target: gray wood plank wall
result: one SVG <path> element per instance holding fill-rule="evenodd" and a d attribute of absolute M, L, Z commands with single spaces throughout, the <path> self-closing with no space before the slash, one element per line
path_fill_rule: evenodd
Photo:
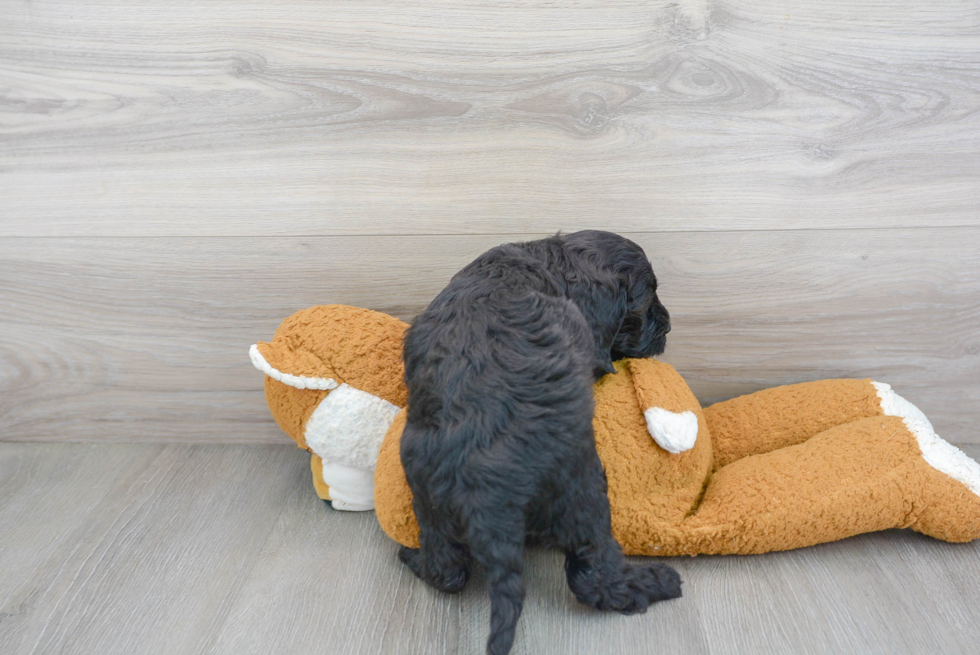
<path fill-rule="evenodd" d="M 975 2 L 856 4 L 838 0 L 627 2 L 243 2 L 232 5 L 183 2 L 0 2 L 0 440 L 61 440 L 275 442 L 284 439 L 266 413 L 259 374 L 247 364 L 246 346 L 269 336 L 285 315 L 312 304 L 342 301 L 411 318 L 457 269 L 492 244 L 585 228 L 619 230 L 642 244 L 654 262 L 674 324 L 667 355 L 705 403 L 773 385 L 825 377 L 866 376 L 886 381 L 926 411 L 949 441 L 980 444 L 980 95 L 980 13 Z"/>

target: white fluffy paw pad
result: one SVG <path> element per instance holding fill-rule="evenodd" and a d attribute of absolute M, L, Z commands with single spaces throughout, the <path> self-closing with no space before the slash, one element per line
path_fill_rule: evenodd
<path fill-rule="evenodd" d="M 675 454 L 687 451 L 694 447 L 698 433 L 698 420 L 694 412 L 688 410 L 680 413 L 676 413 L 659 407 L 652 407 L 645 410 L 644 416 L 649 434 L 660 447 L 669 452 Z"/>
<path fill-rule="evenodd" d="M 359 469 L 338 464 L 333 462 L 323 461 L 322 470 L 324 482 L 328 485 L 332 507 L 337 510 L 348 511 L 366 511 L 374 509 L 374 469 Z"/>
<path fill-rule="evenodd" d="M 938 436 L 928 424 L 913 418 L 904 418 L 903 422 L 909 430 L 916 438 L 924 459 L 932 467 L 963 483 L 976 495 L 980 497 L 980 465 L 962 451 Z"/>
<path fill-rule="evenodd" d="M 882 410 L 885 415 L 912 419 L 925 424 L 933 431 L 931 423 L 922 411 L 913 404 L 895 392 L 889 384 L 872 381 L 874 387 L 880 400 L 880 405 Z"/>

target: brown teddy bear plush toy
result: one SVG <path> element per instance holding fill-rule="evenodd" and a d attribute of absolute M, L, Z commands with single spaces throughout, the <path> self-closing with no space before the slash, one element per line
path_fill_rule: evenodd
<path fill-rule="evenodd" d="M 594 426 L 597 450 L 606 470 L 614 534 L 627 554 L 655 555 L 757 553 L 801 547 L 877 530 L 909 527 L 936 538 L 960 542 L 980 538 L 980 465 L 936 435 L 923 413 L 884 384 L 866 380 L 826 380 L 772 388 L 702 408 L 681 376 L 669 365 L 649 358 L 617 361 L 616 371 L 596 382 Z M 403 545 L 418 547 L 418 531 L 399 453 L 406 395 L 402 379 L 401 338 L 407 324 L 384 314 L 335 305 L 307 309 L 285 320 L 271 343 L 252 346 L 252 362 L 267 375 L 266 393 L 271 411 L 284 431 L 313 453 L 314 483 L 319 494 L 339 509 L 375 509 L 384 532 Z M 369 499 L 373 467 L 373 504 Z"/>
<path fill-rule="evenodd" d="M 311 451 L 314 486 L 319 497 L 329 501 L 335 509 L 357 511 L 374 509 L 374 471 L 379 449 L 386 432 L 396 414 L 406 404 L 407 392 L 403 381 L 402 338 L 407 324 L 385 314 L 343 305 L 328 305 L 309 308 L 293 314 L 280 325 L 272 341 L 253 345 L 249 353 L 253 365 L 265 374 L 265 394 L 270 411 L 280 427 L 301 447 Z"/>

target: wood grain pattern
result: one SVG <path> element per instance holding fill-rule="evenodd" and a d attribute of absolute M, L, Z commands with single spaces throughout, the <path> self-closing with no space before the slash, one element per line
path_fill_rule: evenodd
<path fill-rule="evenodd" d="M 290 446 L 213 446 L 114 444 L 0 444 L 0 629 L 0 648 L 5 654 L 96 652 L 107 655 L 163 652 L 229 654 L 282 652 L 363 655 L 480 653 L 487 635 L 489 611 L 485 578 L 478 569 L 463 594 L 438 594 L 413 577 L 395 558 L 396 545 L 379 530 L 372 513 L 332 512 L 311 493 L 307 455 Z M 970 653 L 980 638 L 980 544 L 941 543 L 910 531 L 888 531 L 795 551 L 757 556 L 670 558 L 684 578 L 684 598 L 652 607 L 646 614 L 628 617 L 592 611 L 576 602 L 566 586 L 559 553 L 531 548 L 526 556 L 527 599 L 513 655 L 676 652 L 716 655 L 786 653 Z M 969 455 L 980 458 L 980 445 L 965 446 Z"/>
<path fill-rule="evenodd" d="M 584 226 L 628 232 L 653 254 L 676 325 L 669 355 L 705 403 L 781 383 L 834 376 L 871 376 L 889 381 L 921 406 L 952 441 L 978 442 L 980 223 L 980 18 L 969 0 L 883 7 L 830 0 L 750 3 L 695 0 L 667 3 L 418 2 L 240 2 L 232 15 L 219 6 L 144 0 L 100 5 L 4 2 L 0 30 L 0 336 L 0 439 L 272 442 L 282 439 L 265 413 L 257 378 L 240 353 L 298 307 L 338 301 L 409 316 L 419 311 L 458 267 L 495 243 Z"/>
<path fill-rule="evenodd" d="M 232 11 L 193 2 L 25 3 L 6 1 L 0 26 L 0 192 L 4 205 L 0 236 L 162 236 L 527 233 L 603 225 L 618 231 L 722 230 L 980 225 L 980 56 L 980 23 L 973 0 L 920 4 L 850 4 L 834 0 L 629 2 L 404 2 L 243 2 Z"/>
<path fill-rule="evenodd" d="M 433 593 L 414 584 L 414 577 L 396 558 L 397 545 L 383 534 L 372 512 L 352 513 L 333 511 L 311 493 L 306 480 L 295 485 L 248 578 L 235 597 L 227 620 L 215 637 L 211 653 L 266 653 L 277 644 L 289 644 L 289 652 L 304 653 L 328 652 L 338 655 L 373 653 L 413 655 L 417 653 L 443 654 L 470 652 L 459 643 L 459 617 L 462 599 Z M 304 461 L 308 473 L 308 456 L 296 451 L 293 456 Z"/>
<path fill-rule="evenodd" d="M 460 267 L 491 246 L 523 236 L 177 239 L 0 239 L 0 382 L 0 440 L 57 440 L 277 442 L 285 439 L 268 415 L 262 393 L 262 379 L 246 359 L 248 344 L 269 338 L 284 317 L 312 304 L 336 302 L 365 306 L 408 318 L 419 312 Z M 661 281 L 661 295 L 674 319 L 666 359 L 679 368 L 704 404 L 774 385 L 832 377 L 870 377 L 888 382 L 931 416 L 940 433 L 953 442 L 979 443 L 976 427 L 980 397 L 980 228 L 938 229 L 639 234 L 634 236 L 651 257 Z"/>
<path fill-rule="evenodd" d="M 111 447 L 3 444 L 0 467 L 28 480 L 11 492 L 3 489 L 0 523 L 4 535 L 0 641 L 4 653 L 126 653 L 197 652 L 226 617 L 228 592 L 241 584 L 279 513 L 290 487 L 301 484 L 288 447 L 260 446 L 247 449 L 128 444 Z M 18 566 L 8 569 L 11 558 Z"/>
<path fill-rule="evenodd" d="M 90 527 L 92 514 L 118 486 L 120 477 L 135 466 L 147 464 L 164 446 L 122 446 L 109 449 L 77 445 L 43 444 L 5 444 L 0 444 L 0 532 L 3 536 L 0 551 L 0 650 L 11 653 L 26 653 L 32 650 L 57 599 L 75 575 L 65 562 L 72 559 L 77 563 L 84 546 L 80 544 Z"/>

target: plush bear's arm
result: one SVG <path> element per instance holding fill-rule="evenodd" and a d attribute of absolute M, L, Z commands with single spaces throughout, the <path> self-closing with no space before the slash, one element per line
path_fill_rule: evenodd
<path fill-rule="evenodd" d="M 670 453 L 677 454 L 692 449 L 697 441 L 699 430 L 699 422 L 696 412 L 700 412 L 700 405 L 681 376 L 670 365 L 651 359 L 628 359 L 627 364 L 633 379 L 634 389 L 650 435 L 659 446 Z"/>
<path fill-rule="evenodd" d="M 418 549 L 420 530 L 413 508 L 413 496 L 405 475 L 400 456 L 400 442 L 407 418 L 407 410 L 402 410 L 395 418 L 386 434 L 379 454 L 375 472 L 374 500 L 376 516 L 382 529 L 399 544 Z"/>
<path fill-rule="evenodd" d="M 704 409 L 704 415 L 711 433 L 714 450 L 715 470 L 749 455 L 765 453 L 800 443 L 823 431 L 861 418 L 881 415 L 910 416 L 929 423 L 919 410 L 890 390 L 889 386 L 864 379 L 831 379 L 777 387 L 717 403 Z"/>

